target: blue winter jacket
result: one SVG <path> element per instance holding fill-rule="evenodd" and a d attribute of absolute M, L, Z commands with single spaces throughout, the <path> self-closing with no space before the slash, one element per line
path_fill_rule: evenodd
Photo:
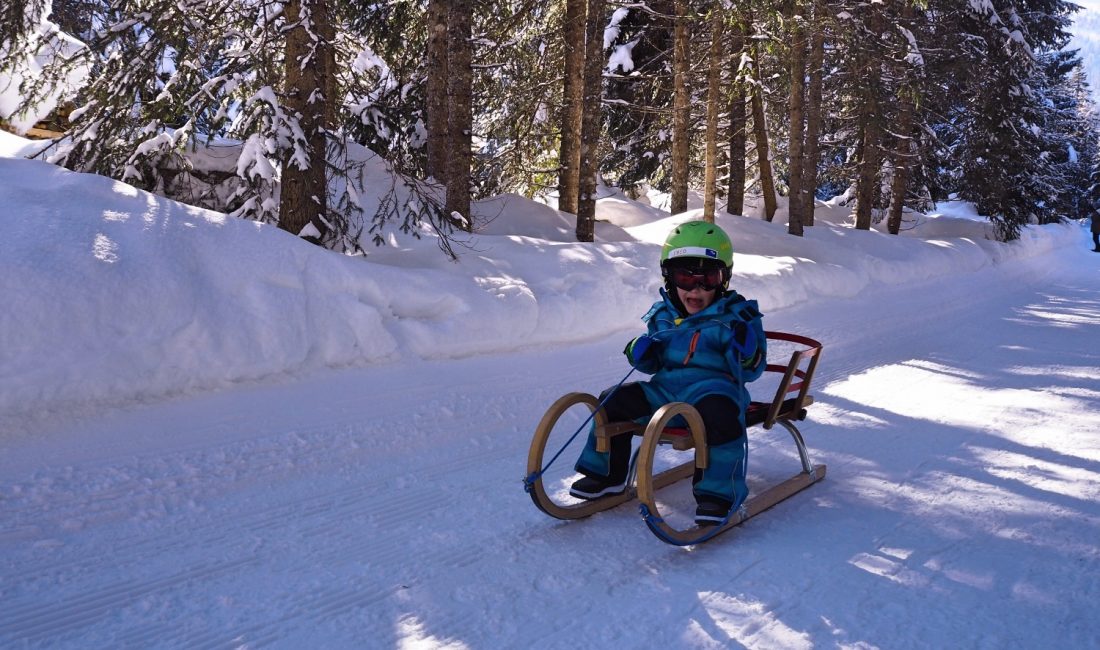
<path fill-rule="evenodd" d="M 648 324 L 648 335 L 657 341 L 639 360 L 629 359 L 635 368 L 653 376 L 651 381 L 641 383 L 651 404 L 658 405 L 676 401 L 695 403 L 706 395 L 719 394 L 728 396 L 741 406 L 742 427 L 749 399 L 745 384 L 760 377 L 766 367 L 766 340 L 760 312 L 756 300 L 748 300 L 731 290 L 704 310 L 682 319 L 666 291 L 661 289 L 662 300 L 655 303 L 643 319 Z"/>

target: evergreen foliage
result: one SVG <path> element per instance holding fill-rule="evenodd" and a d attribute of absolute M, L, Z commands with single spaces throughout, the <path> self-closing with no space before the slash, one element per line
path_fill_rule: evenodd
<path fill-rule="evenodd" d="M 801 196 L 849 195 L 858 228 L 891 214 L 891 233 L 903 207 L 924 209 L 953 195 L 974 202 L 1004 240 L 1016 237 L 1023 225 L 1072 218 L 1100 202 L 1100 124 L 1077 52 L 1065 50 L 1074 5 L 1064 0 L 907 0 L 897 3 L 866 3 L 847 0 L 726 3 L 682 0 L 691 67 L 679 77 L 689 102 L 687 163 L 672 156 L 675 6 L 672 0 L 609 5 L 598 18 L 605 25 L 596 159 L 600 178 L 633 193 L 647 186 L 667 190 L 677 173 L 697 190 L 703 182 L 710 33 L 723 33 L 726 59 L 714 84 L 723 98 L 716 130 L 729 142 L 734 90 L 757 97 L 759 112 L 733 124 L 748 143 L 744 158 L 720 142 L 710 175 L 743 180 L 749 193 L 771 193 L 770 167 L 775 171 L 775 193 L 787 195 L 792 170 L 805 180 L 816 170 L 816 183 Z M 278 168 L 301 153 L 300 115 L 286 110 L 285 0 L 53 0 L 50 19 L 87 46 L 74 56 L 56 57 L 40 74 L 28 74 L 27 60 L 48 50 L 51 36 L 42 29 L 47 0 L 5 3 L 0 13 L 0 80 L 21 78 L 24 114 L 77 67 L 91 72 L 74 95 L 64 139 L 46 153 L 52 162 L 109 176 L 195 204 L 265 222 L 278 222 Z M 365 238 L 380 244 L 386 222 L 412 234 L 426 221 L 445 235 L 451 227 L 441 185 L 429 181 L 427 101 L 432 70 L 426 59 L 429 31 L 427 2 L 340 0 L 332 3 L 336 78 L 324 92 L 335 110 L 329 154 L 333 235 L 322 243 L 338 251 L 362 251 Z M 505 192 L 545 194 L 557 185 L 565 52 L 562 30 L 565 1 L 481 0 L 471 3 L 470 191 L 474 200 Z M 373 216 L 360 216 L 346 178 L 357 173 L 341 163 L 351 142 L 365 146 L 390 161 L 405 201 L 390 197 Z M 820 77 L 820 98 L 805 91 L 806 113 L 821 116 L 814 129 L 790 124 L 791 86 L 792 43 L 808 44 L 810 32 L 824 35 L 824 62 L 805 73 Z M 813 160 L 790 161 L 791 151 L 813 151 Z M 716 31 L 708 21 L 716 10 L 727 27 Z M 21 115 L 11 110 L 0 116 L 16 124 Z M 231 164 L 211 164 L 220 155 Z"/>

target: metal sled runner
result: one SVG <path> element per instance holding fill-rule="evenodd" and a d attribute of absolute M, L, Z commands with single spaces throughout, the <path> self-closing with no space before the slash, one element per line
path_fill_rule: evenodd
<path fill-rule="evenodd" d="M 608 422 L 597 398 L 585 393 L 568 393 L 552 404 L 538 424 L 529 451 L 525 487 L 537 507 L 548 515 L 560 519 L 578 519 L 615 507 L 637 497 L 645 523 L 657 537 L 670 544 L 687 545 L 704 542 L 801 491 L 825 476 L 826 466 L 812 464 L 803 438 L 794 422 L 804 420 L 813 401 L 809 389 L 822 347 L 820 343 L 810 338 L 788 333 L 768 331 L 768 342 L 784 341 L 797 347 L 786 366 L 769 364 L 765 371 L 782 375 L 772 402 L 752 402 L 746 415 L 746 427 L 761 425 L 768 430 L 778 423 L 792 435 L 801 463 L 801 472 L 754 495 L 718 526 L 691 526 L 682 530 L 673 527 L 661 516 L 655 497 L 656 491 L 693 474 L 696 468 L 705 469 L 708 461 L 704 424 L 696 409 L 687 403 L 675 402 L 661 407 L 645 425 L 634 422 Z M 631 464 L 631 475 L 624 493 L 576 503 L 557 502 L 550 497 L 543 483 L 544 459 L 547 443 L 556 423 L 570 408 L 584 404 L 591 414 L 598 451 L 608 451 L 610 439 L 616 436 L 642 434 L 642 441 Z M 694 459 L 654 474 L 654 459 L 661 444 L 683 451 L 694 449 Z M 678 417 L 687 424 L 687 428 L 671 428 L 667 425 Z"/>

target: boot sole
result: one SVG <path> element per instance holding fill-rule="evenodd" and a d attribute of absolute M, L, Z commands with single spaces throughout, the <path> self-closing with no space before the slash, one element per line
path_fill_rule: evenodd
<path fill-rule="evenodd" d="M 625 483 L 617 486 L 610 486 L 598 492 L 584 492 L 571 488 L 569 492 L 571 496 L 584 500 L 592 500 L 607 496 L 612 496 L 622 494 L 625 490 Z"/>

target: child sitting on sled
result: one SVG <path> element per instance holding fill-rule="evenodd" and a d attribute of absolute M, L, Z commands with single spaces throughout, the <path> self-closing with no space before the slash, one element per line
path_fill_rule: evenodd
<path fill-rule="evenodd" d="M 697 409 L 705 426 L 709 457 L 708 467 L 695 473 L 692 490 L 697 503 L 695 520 L 698 525 L 723 524 L 731 511 L 739 508 L 749 494 L 746 479 L 747 443 L 745 416 L 750 400 L 745 384 L 758 378 L 766 367 L 766 340 L 757 303 L 728 288 L 734 258 L 729 236 L 715 224 L 694 220 L 676 227 L 667 238 L 661 252 L 661 270 L 665 283 L 661 297 L 643 317 L 649 332 L 632 340 L 623 351 L 634 368 L 653 376 L 650 381 L 625 384 L 609 396 L 610 390 L 601 395 L 608 421 L 648 420 L 659 407 L 671 402 L 687 402 Z M 609 453 L 596 452 L 596 436 L 591 433 L 574 469 L 585 475 L 571 485 L 570 494 L 586 500 L 622 493 L 626 488 L 631 452 L 631 436 L 621 435 L 611 438 Z"/>

